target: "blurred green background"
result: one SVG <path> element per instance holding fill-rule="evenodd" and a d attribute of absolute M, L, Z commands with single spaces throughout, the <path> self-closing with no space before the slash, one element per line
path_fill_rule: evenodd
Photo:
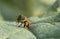
<path fill-rule="evenodd" d="M 34 16 L 38 16 L 39 14 L 39 16 L 43 14 L 45 15 L 46 13 L 48 16 L 55 14 L 55 12 L 60 12 L 60 0 L 0 0 L 0 21 L 2 19 L 10 21 L 16 21 L 17 16 L 20 14 L 24 15 L 28 17 Z M 50 15 L 48 15 L 48 14 L 49 14 Z M 2 17 L 2 18 L 1 19 L 1 17 Z"/>

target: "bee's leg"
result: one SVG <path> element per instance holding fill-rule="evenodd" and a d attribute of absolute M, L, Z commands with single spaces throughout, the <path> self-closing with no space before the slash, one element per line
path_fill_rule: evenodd
<path fill-rule="evenodd" d="M 24 25 L 24 28 L 27 27 L 25 28 L 29 28 L 29 24 L 28 26 Z"/>
<path fill-rule="evenodd" d="M 23 23 L 18 23 L 17 27 L 18 26 L 19 28 L 22 24 Z"/>
<path fill-rule="evenodd" d="M 24 26 L 25 28 L 25 23 Z"/>
<path fill-rule="evenodd" d="M 29 28 L 29 25 L 26 27 Z"/>
<path fill-rule="evenodd" d="M 29 24 L 30 23 L 26 22 L 24 23 L 24 27 L 25 27 L 29 28 Z"/>

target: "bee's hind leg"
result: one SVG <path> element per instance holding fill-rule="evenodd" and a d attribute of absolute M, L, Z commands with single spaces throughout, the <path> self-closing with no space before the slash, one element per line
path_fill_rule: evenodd
<path fill-rule="evenodd" d="M 29 28 L 29 25 L 25 26 L 28 28 Z"/>
<path fill-rule="evenodd" d="M 29 25 L 26 27 L 29 28 Z"/>
<path fill-rule="evenodd" d="M 29 28 L 29 23 L 28 25 L 24 24 L 24 28 L 25 27 Z"/>

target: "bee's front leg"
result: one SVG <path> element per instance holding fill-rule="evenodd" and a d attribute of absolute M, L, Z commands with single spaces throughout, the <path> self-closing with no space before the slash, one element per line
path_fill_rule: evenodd
<path fill-rule="evenodd" d="M 24 23 L 24 28 L 26 26 Z"/>
<path fill-rule="evenodd" d="M 22 24 L 23 23 L 18 23 L 17 25 L 19 28 Z"/>

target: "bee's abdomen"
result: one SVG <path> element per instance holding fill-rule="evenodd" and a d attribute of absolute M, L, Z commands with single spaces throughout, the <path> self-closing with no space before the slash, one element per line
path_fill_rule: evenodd
<path fill-rule="evenodd" d="M 24 21 L 24 26 L 29 27 L 29 22 L 28 21 Z"/>

